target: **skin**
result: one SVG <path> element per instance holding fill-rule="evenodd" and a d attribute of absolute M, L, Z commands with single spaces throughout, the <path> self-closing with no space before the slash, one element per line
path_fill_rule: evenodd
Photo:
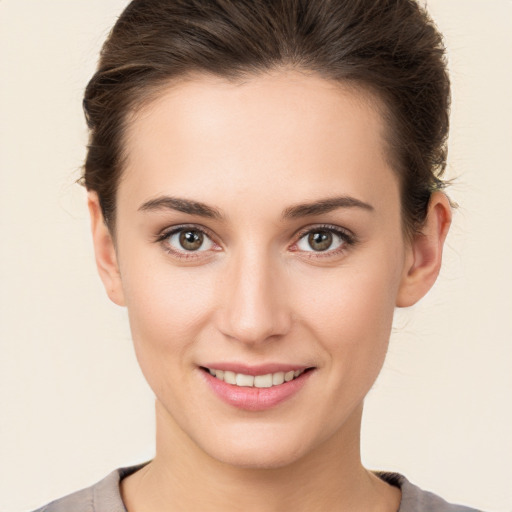
<path fill-rule="evenodd" d="M 236 82 L 200 75 L 171 86 L 131 118 L 126 136 L 126 167 L 118 190 L 115 241 L 103 222 L 95 193 L 88 194 L 98 269 L 111 300 L 128 309 L 135 350 L 142 370 L 156 397 L 157 439 L 155 459 L 146 467 L 121 482 L 122 495 L 129 512 L 190 511 L 200 510 L 397 511 L 401 493 L 363 468 L 360 458 L 360 426 L 364 398 L 376 379 L 385 358 L 395 307 L 411 306 L 429 290 L 439 273 L 443 244 L 451 219 L 449 202 L 442 193 L 434 193 L 422 234 L 404 238 L 397 174 L 389 167 L 383 135 L 385 130 L 375 97 L 300 71 L 282 70 Z M 298 364 L 316 368 L 299 394 L 273 408 L 257 412 L 240 410 L 219 400 L 205 383 L 199 366 L 209 361 L 233 361 L 248 364 L 273 362 Z M 206 230 L 212 241 L 200 251 L 184 251 L 175 237 L 157 241 L 163 230 L 182 225 Z M 144 204 L 165 196 L 202 202 L 222 215 L 212 218 L 168 208 L 143 208 Z M 282 216 L 295 205 L 349 196 L 372 207 L 346 206 L 310 215 Z M 332 248 L 322 252 L 309 245 L 307 233 L 326 225 L 351 233 L 352 243 L 334 235 Z"/>

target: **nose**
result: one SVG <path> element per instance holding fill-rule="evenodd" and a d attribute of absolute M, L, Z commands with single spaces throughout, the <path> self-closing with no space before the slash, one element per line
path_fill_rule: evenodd
<path fill-rule="evenodd" d="M 291 330 L 292 316 L 287 298 L 285 280 L 286 274 L 285 269 L 279 269 L 279 264 L 267 255 L 263 255 L 260 250 L 251 254 L 242 254 L 231 262 L 229 270 L 223 277 L 221 286 L 223 302 L 218 313 L 218 326 L 221 332 L 229 338 L 248 345 L 256 346 L 285 335 Z"/>

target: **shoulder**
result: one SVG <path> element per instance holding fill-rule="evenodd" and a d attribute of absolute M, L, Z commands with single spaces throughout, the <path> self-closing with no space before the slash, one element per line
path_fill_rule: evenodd
<path fill-rule="evenodd" d="M 398 512 L 483 512 L 475 509 L 460 505 L 450 504 L 440 497 L 430 492 L 421 489 L 410 482 L 402 475 L 395 473 L 377 472 L 376 474 L 383 480 L 390 484 L 400 488 L 402 493 L 402 498 L 399 510 Z"/>
<path fill-rule="evenodd" d="M 134 466 L 117 469 L 95 484 L 87 488 L 78 491 L 54 501 L 38 509 L 33 512 L 126 512 L 120 493 L 119 483 L 121 479 L 133 473 L 145 465 L 145 463 Z"/>

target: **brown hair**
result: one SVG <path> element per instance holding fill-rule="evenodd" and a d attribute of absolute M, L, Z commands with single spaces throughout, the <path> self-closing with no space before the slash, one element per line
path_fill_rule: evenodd
<path fill-rule="evenodd" d="M 409 233 L 420 228 L 424 221 L 432 192 L 443 187 L 442 175 L 446 164 L 446 141 L 449 123 L 450 87 L 442 38 L 429 16 L 414 0 L 133 0 L 122 13 L 103 46 L 97 71 L 85 90 L 84 108 L 90 132 L 90 138 L 82 181 L 88 190 L 97 191 L 105 220 L 114 229 L 116 193 L 123 166 L 123 135 L 128 116 L 171 80 L 196 72 L 210 73 L 232 79 L 288 65 L 317 73 L 326 78 L 371 90 L 382 101 L 389 132 L 387 136 L 390 161 L 400 179 L 404 226 Z"/>

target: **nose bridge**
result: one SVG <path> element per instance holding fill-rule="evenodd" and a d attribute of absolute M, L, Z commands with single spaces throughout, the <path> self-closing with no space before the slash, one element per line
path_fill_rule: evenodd
<path fill-rule="evenodd" d="M 245 344 L 257 344 L 265 341 L 272 337 L 285 335 L 290 327 L 291 319 L 283 292 L 284 276 L 279 263 L 268 250 L 260 247 L 246 246 L 232 256 L 228 273 L 228 278 L 223 280 L 223 287 L 225 287 L 224 302 L 222 306 L 220 327 L 224 334 Z"/>

